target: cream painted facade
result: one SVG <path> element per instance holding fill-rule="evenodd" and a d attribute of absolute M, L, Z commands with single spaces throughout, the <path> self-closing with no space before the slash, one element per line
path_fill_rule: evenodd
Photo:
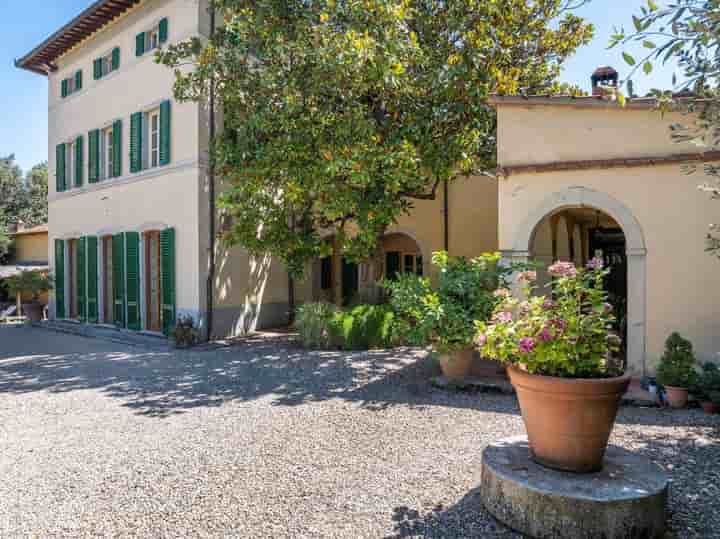
<path fill-rule="evenodd" d="M 698 152 L 697 146 L 672 143 L 669 136 L 669 124 L 688 119 L 673 115 L 662 116 L 649 107 L 630 107 L 623 109 L 616 105 L 595 100 L 555 104 L 552 99 L 538 98 L 520 104 L 517 100 L 498 98 L 495 104 L 498 111 L 498 163 L 510 174 L 499 181 L 499 247 L 509 258 L 522 259 L 532 255 L 534 241 L 549 233 L 538 224 L 549 216 L 570 208 L 586 208 L 600 210 L 619 224 L 625 234 L 628 274 L 628 362 L 634 374 L 653 373 L 663 349 L 664 340 L 672 331 L 678 331 L 692 341 L 701 360 L 717 360 L 720 349 L 720 273 L 717 260 L 706 254 L 704 241 L 709 223 L 717 221 L 717 203 L 696 188 L 705 181 L 701 172 L 686 176 L 679 163 L 661 163 L 627 166 L 609 161 L 615 158 L 630 159 L 656 158 Z M 561 167 L 563 162 L 568 170 L 552 170 Z"/>

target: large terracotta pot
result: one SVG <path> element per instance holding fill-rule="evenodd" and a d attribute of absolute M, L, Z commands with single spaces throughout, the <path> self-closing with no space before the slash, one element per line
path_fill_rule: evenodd
<path fill-rule="evenodd" d="M 688 402 L 688 389 L 684 388 L 677 387 L 671 386 L 664 386 L 667 400 L 671 408 L 683 408 L 687 406 Z"/>
<path fill-rule="evenodd" d="M 36 321 L 41 321 L 43 317 L 43 305 L 37 302 L 30 303 L 22 303 L 22 312 L 28 320 L 35 322 Z"/>
<path fill-rule="evenodd" d="M 532 456 L 535 461 L 549 468 L 580 473 L 600 471 L 608 440 L 613 427 L 620 401 L 630 382 L 630 376 L 601 379 L 571 379 L 533 375 L 513 366 L 507 369 L 511 382 L 516 390 L 528 436 Z"/>
<path fill-rule="evenodd" d="M 441 353 L 439 356 L 439 361 L 442 372 L 445 377 L 450 380 L 463 380 L 469 375 L 472 365 L 474 349 L 470 348 L 468 349 L 454 351 L 447 353 Z"/>

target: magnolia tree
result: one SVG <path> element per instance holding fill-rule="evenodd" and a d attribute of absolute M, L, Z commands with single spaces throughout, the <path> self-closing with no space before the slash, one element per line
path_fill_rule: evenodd
<path fill-rule="evenodd" d="M 225 240 L 245 246 L 251 253 L 271 253 L 284 261 L 293 275 L 300 275 L 309 259 L 329 253 L 322 236 L 334 232 L 341 248 L 349 258 L 360 259 L 371 256 L 382 233 L 419 199 L 433 199 L 444 181 L 494 169 L 496 136 L 495 116 L 486 99 L 491 93 L 554 92 L 561 65 L 577 48 L 591 39 L 593 27 L 571 12 L 586 0 L 456 0 L 213 0 L 219 27 L 208 40 L 192 39 L 159 52 L 158 61 L 176 69 L 175 98 L 203 102 L 212 88 L 222 109 L 223 129 L 213 142 L 212 158 L 224 183 L 219 204 L 229 217 Z"/>
<path fill-rule="evenodd" d="M 656 62 L 676 61 L 683 71 L 683 89 L 694 91 L 690 98 L 687 94 L 657 93 L 661 108 L 678 110 L 688 113 L 688 121 L 682 124 L 673 125 L 671 135 L 674 140 L 695 143 L 703 147 L 720 148 L 720 92 L 718 86 L 720 79 L 720 0 L 678 0 L 661 9 L 654 0 L 647 0 L 647 7 L 642 7 L 641 13 L 633 17 L 633 31 L 627 32 L 622 28 L 617 30 L 612 37 L 610 45 L 615 46 L 636 41 L 641 42 L 647 53 L 641 58 L 636 58 L 627 52 L 623 52 L 624 59 L 633 69 L 629 76 L 640 67 L 647 75 L 653 71 Z M 703 170 L 710 179 L 699 188 L 716 200 L 720 200 L 720 165 L 706 162 Z M 712 224 L 709 229 L 707 240 L 708 251 L 720 258 L 720 226 Z M 693 172 L 695 167 L 687 167 L 688 172 Z"/>

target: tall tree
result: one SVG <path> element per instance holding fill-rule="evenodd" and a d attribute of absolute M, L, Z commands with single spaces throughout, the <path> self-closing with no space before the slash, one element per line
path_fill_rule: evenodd
<path fill-rule="evenodd" d="M 35 166 L 27 173 L 25 183 L 28 195 L 28 206 L 23 220 L 31 226 L 47 223 L 48 219 L 48 166 L 46 161 Z"/>
<path fill-rule="evenodd" d="M 0 264 L 4 262 L 10 250 L 11 242 L 4 216 L 0 209 Z"/>
<path fill-rule="evenodd" d="M 222 107 L 224 128 L 212 147 L 218 173 L 225 183 L 220 205 L 233 219 L 225 238 L 231 243 L 240 243 L 254 253 L 270 253 L 283 259 L 293 275 L 300 275 L 308 259 L 328 252 L 320 233 L 333 230 L 345 255 L 357 259 L 370 256 L 385 229 L 413 207 L 414 200 L 435 198 L 439 186 L 458 177 L 495 168 L 495 114 L 485 101 L 491 93 L 552 92 L 563 61 L 592 36 L 593 28 L 570 11 L 586 0 L 311 0 L 216 0 L 212 1 L 222 25 L 207 42 L 195 38 L 159 53 L 158 61 L 176 69 L 175 96 L 180 100 L 204 101 L 213 88 Z"/>
<path fill-rule="evenodd" d="M 627 52 L 622 53 L 625 60 L 633 68 L 629 76 L 640 68 L 649 75 L 657 62 L 677 61 L 683 73 L 683 82 L 679 85 L 681 90 L 691 90 L 693 93 L 653 92 L 662 110 L 676 110 L 688 113 L 686 123 L 672 125 L 670 135 L 676 141 L 696 143 L 707 148 L 720 149 L 720 0 L 678 0 L 661 9 L 654 0 L 647 0 L 647 7 L 642 7 L 641 12 L 632 19 L 633 27 L 629 33 L 623 28 L 618 29 L 611 38 L 610 47 L 640 41 L 647 52 L 642 58 L 637 59 Z M 720 165 L 713 163 L 705 163 L 703 169 L 709 180 L 699 188 L 709 194 L 713 200 L 720 200 Z M 707 250 L 720 258 L 720 225 L 710 225 L 707 237 Z M 692 173 L 696 167 L 687 166 L 687 170 Z"/>
<path fill-rule="evenodd" d="M 21 168 L 15 163 L 15 155 L 10 155 L 0 159 L 0 213 L 4 214 L 5 222 L 11 224 L 23 219 L 26 215 L 29 204 L 29 199 L 28 194 L 25 188 Z"/>

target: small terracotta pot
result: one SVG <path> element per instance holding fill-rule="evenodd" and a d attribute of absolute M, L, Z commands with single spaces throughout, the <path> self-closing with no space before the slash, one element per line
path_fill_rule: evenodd
<path fill-rule="evenodd" d="M 630 376 L 601 379 L 570 379 L 529 374 L 511 365 L 508 370 L 511 382 L 516 390 L 528 436 L 532 458 L 541 465 L 560 470 L 581 473 L 601 471 L 604 454 L 615 420 L 620 401 L 630 382 Z"/>
<path fill-rule="evenodd" d="M 671 408 L 683 408 L 687 406 L 688 402 L 688 389 L 684 388 L 677 387 L 671 386 L 665 386 L 665 390 L 668 403 Z"/>
<path fill-rule="evenodd" d="M 716 414 L 720 412 L 720 404 L 715 403 L 711 401 L 701 401 L 701 406 L 704 412 L 708 414 Z"/>
<path fill-rule="evenodd" d="M 468 376 L 471 370 L 474 350 L 471 348 L 460 350 L 439 354 L 439 361 L 442 372 L 445 377 L 450 380 L 463 380 Z"/>

